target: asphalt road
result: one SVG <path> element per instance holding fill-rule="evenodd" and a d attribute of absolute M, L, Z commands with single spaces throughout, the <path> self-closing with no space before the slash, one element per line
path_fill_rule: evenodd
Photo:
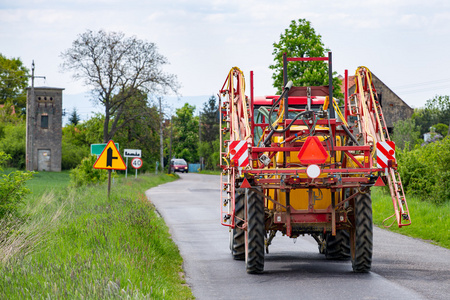
<path fill-rule="evenodd" d="M 181 174 L 180 180 L 149 189 L 146 193 L 168 225 L 173 239 L 177 244 L 184 259 L 184 268 L 187 281 L 197 299 L 347 299 L 450 299 L 450 250 L 435 246 L 422 241 L 386 231 L 378 228 L 374 229 L 374 248 L 372 272 L 365 274 L 356 274 L 352 272 L 351 261 L 327 261 L 323 255 L 319 254 L 316 242 L 309 236 L 299 238 L 295 241 L 278 233 L 265 257 L 265 272 L 260 275 L 247 275 L 243 261 L 236 261 L 232 259 L 229 248 L 229 230 L 220 224 L 220 176 L 193 174 Z"/>

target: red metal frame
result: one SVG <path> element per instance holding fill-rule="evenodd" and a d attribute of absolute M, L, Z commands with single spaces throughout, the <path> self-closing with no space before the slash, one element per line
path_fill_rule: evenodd
<path fill-rule="evenodd" d="M 304 141 L 289 142 L 298 136 L 308 136 L 312 133 L 307 129 L 297 129 L 305 124 L 304 121 L 289 119 L 285 117 L 282 125 L 285 129 L 290 124 L 299 126 L 294 130 L 290 129 L 282 133 L 274 133 L 273 137 L 280 136 L 287 144 L 273 143 L 264 147 L 254 146 L 252 138 L 248 138 L 250 168 L 239 169 L 231 163 L 222 166 L 228 182 L 220 181 L 229 198 L 230 204 L 228 213 L 221 210 L 222 225 L 234 228 L 235 224 L 235 189 L 239 188 L 243 177 L 250 181 L 252 188 L 259 187 L 266 189 L 278 189 L 288 192 L 294 189 L 308 189 L 311 196 L 311 189 L 322 188 L 332 191 L 332 205 L 324 210 L 315 210 L 311 207 L 307 210 L 295 210 L 289 203 L 288 194 L 286 194 L 286 211 L 276 211 L 274 217 L 274 226 L 285 224 L 286 235 L 291 236 L 292 227 L 296 224 L 314 224 L 310 226 L 321 226 L 325 229 L 331 227 L 334 234 L 337 227 L 344 226 L 348 221 L 346 213 L 338 210 L 343 209 L 343 204 L 353 200 L 355 196 L 374 184 L 379 175 L 387 171 L 374 165 L 373 148 L 377 138 L 369 143 L 369 133 L 361 131 L 365 145 L 337 146 L 335 138 L 320 142 L 334 160 L 320 164 L 321 177 L 311 178 L 305 175 L 307 164 L 289 163 L 290 152 L 299 152 L 304 145 Z M 228 120 L 230 139 L 224 141 L 225 148 L 233 140 L 242 139 L 242 114 L 247 112 L 252 135 L 259 126 L 266 137 L 269 132 L 268 123 L 255 124 L 254 115 L 255 106 L 272 106 L 279 96 L 253 97 L 253 72 L 250 72 L 250 104 L 236 113 L 232 97 L 245 97 L 238 89 L 231 88 L 230 81 L 236 80 L 238 87 L 243 77 L 236 76 L 238 71 L 233 67 L 219 93 L 228 96 L 228 102 L 224 101 L 224 115 Z M 367 107 L 358 106 L 356 111 L 350 111 L 348 90 L 348 71 L 345 70 L 344 92 L 345 98 L 344 119 L 359 114 L 371 128 L 371 135 L 389 138 L 381 110 L 375 100 L 366 101 Z M 409 213 L 398 173 L 393 165 L 386 176 L 392 193 L 395 213 L 400 228 L 411 223 L 401 221 L 402 217 L 409 218 Z M 332 136 L 348 136 L 348 132 L 342 129 L 345 121 L 334 118 L 314 120 L 314 135 Z M 352 97 L 360 97 L 358 103 L 362 103 L 364 95 L 377 93 L 369 80 L 369 74 L 364 72 L 362 84 L 357 84 L 357 94 Z M 297 107 L 307 105 L 307 97 L 295 96 L 286 101 L 284 113 L 287 117 L 287 110 L 300 112 L 305 110 Z M 302 61 L 328 61 L 331 72 L 331 52 L 328 57 L 304 58 L 284 58 L 285 62 Z M 348 188 L 355 188 L 356 193 L 346 198 L 336 192 Z M 273 167 L 273 157 L 278 153 L 283 153 L 283 163 Z M 325 97 L 315 97 L 311 98 L 311 105 L 324 105 Z M 271 161 L 268 167 L 258 160 L 263 153 L 267 154 Z M 343 161 L 336 161 L 336 152 L 340 152 Z M 227 157 L 227 154 L 222 147 L 221 156 Z M 348 167 L 348 160 L 353 162 L 354 167 Z M 330 108 L 329 115 L 334 115 L 334 108 Z M 276 205 L 285 206 L 272 199 Z M 339 220 L 336 220 L 336 214 L 341 214 Z M 325 129 L 315 128 L 321 124 Z M 338 204 L 334 199 L 336 193 L 338 200 Z M 334 106 L 330 100 L 330 107 Z"/>

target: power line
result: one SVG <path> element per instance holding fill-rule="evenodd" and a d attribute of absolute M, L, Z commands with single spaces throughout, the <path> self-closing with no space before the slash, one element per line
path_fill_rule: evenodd
<path fill-rule="evenodd" d="M 418 92 L 430 91 L 443 89 L 450 88 L 450 84 L 448 85 L 434 87 L 430 87 L 418 89 L 409 90 L 402 92 L 401 91 L 397 93 L 404 95 L 405 94 L 417 93 Z"/>
<path fill-rule="evenodd" d="M 426 82 L 410 84 L 399 86 L 392 87 L 392 89 L 397 89 L 395 90 L 402 89 L 408 89 L 411 87 L 423 86 L 437 84 L 443 83 L 447 82 L 450 83 L 450 79 L 442 79 L 438 80 L 435 80 Z"/>

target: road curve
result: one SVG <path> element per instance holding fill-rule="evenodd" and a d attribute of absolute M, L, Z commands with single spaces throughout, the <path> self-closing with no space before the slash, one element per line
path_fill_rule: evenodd
<path fill-rule="evenodd" d="M 316 242 L 309 236 L 299 238 L 295 241 L 277 234 L 265 258 L 265 273 L 260 275 L 247 275 L 243 261 L 233 261 L 229 248 L 229 234 L 227 228 L 220 225 L 219 200 L 220 176 L 193 174 L 181 174 L 180 180 L 149 189 L 146 194 L 165 220 L 184 260 L 184 268 L 187 281 L 197 299 L 321 299 L 450 299 L 450 251 L 418 240 L 375 228 L 374 233 L 374 253 L 371 273 L 365 274 L 354 274 L 349 261 L 328 261 L 318 251 Z"/>

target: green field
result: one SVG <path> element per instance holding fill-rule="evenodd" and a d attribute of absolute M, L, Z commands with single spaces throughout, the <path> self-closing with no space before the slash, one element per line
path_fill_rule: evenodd
<path fill-rule="evenodd" d="M 41 195 L 45 192 L 55 191 L 56 192 L 66 189 L 68 185 L 70 180 L 69 171 L 64 171 L 60 172 L 37 172 L 33 175 L 33 179 L 27 182 L 27 187 L 31 190 L 33 199 Z"/>
<path fill-rule="evenodd" d="M 14 236 L 16 251 L 0 242 L 0 290 L 0 299 L 44 298 L 61 299 L 103 299 L 107 298 L 130 299 L 193 299 L 191 291 L 185 284 L 182 271 L 182 259 L 176 246 L 171 239 L 164 221 L 157 215 L 152 205 L 147 199 L 144 193 L 148 188 L 176 179 L 176 176 L 160 175 L 141 175 L 136 179 L 116 178 L 115 183 L 112 187 L 110 200 L 107 199 L 107 188 L 105 184 L 88 188 L 68 189 L 69 177 L 67 173 L 40 172 L 27 184 L 34 193 L 27 198 L 27 203 L 22 212 L 29 216 L 28 223 L 20 225 Z"/>
<path fill-rule="evenodd" d="M 412 225 L 398 228 L 396 221 L 388 230 L 424 240 L 443 247 L 450 249 L 450 202 L 447 202 L 442 205 L 437 205 L 419 200 L 417 197 L 410 197 L 406 196 L 411 218 Z M 384 229 L 386 225 L 390 225 L 394 219 L 391 219 L 383 224 L 383 221 L 394 213 L 392 200 L 390 195 L 385 188 L 372 188 L 372 195 L 373 217 L 374 224 Z"/>

